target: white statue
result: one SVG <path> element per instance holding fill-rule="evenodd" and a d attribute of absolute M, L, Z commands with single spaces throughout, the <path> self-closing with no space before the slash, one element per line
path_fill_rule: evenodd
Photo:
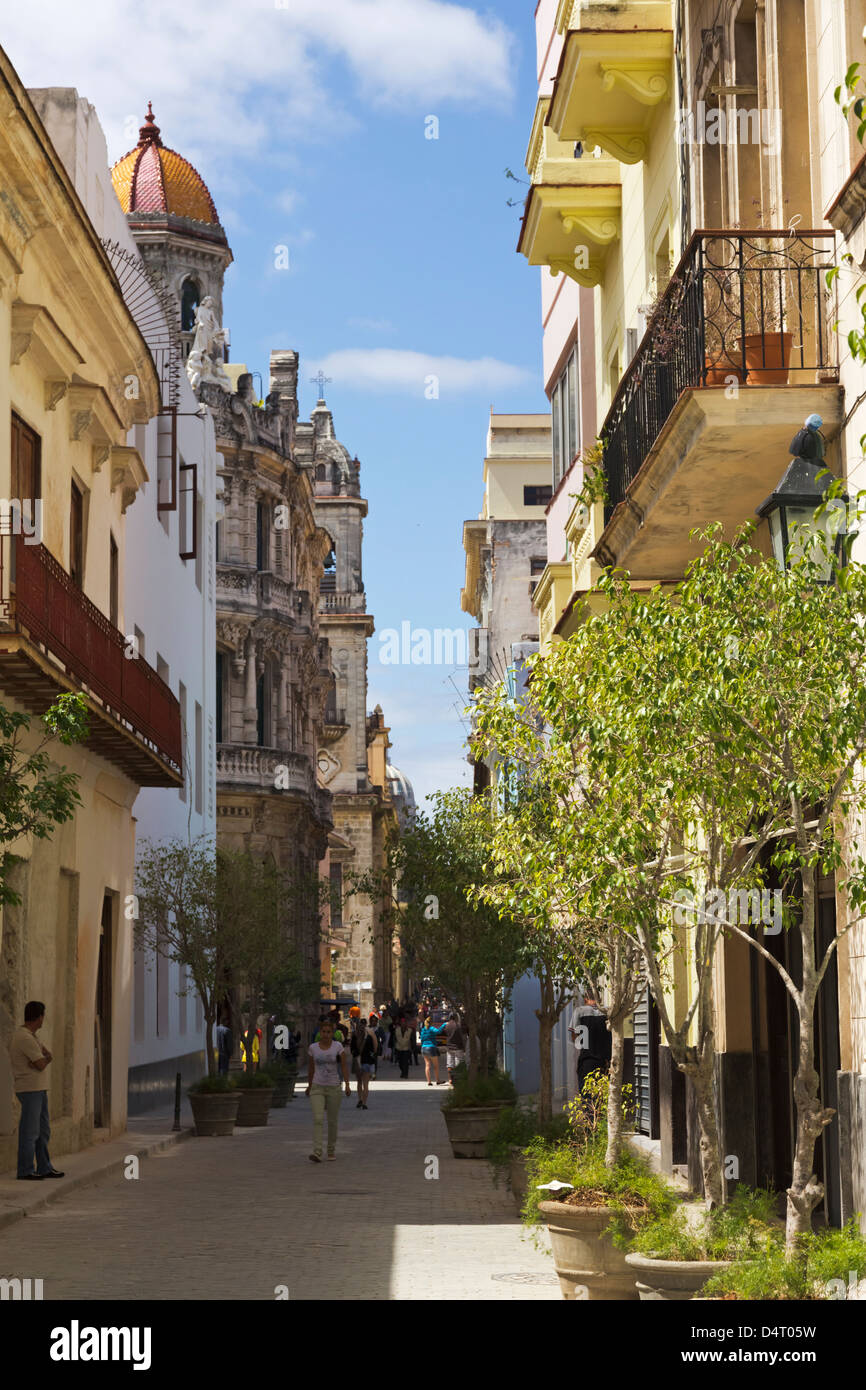
<path fill-rule="evenodd" d="M 226 334 L 220 327 L 211 296 L 206 296 L 199 305 L 196 314 L 194 339 L 186 365 L 186 370 L 191 386 L 195 391 L 202 382 L 209 382 L 218 385 L 227 392 L 233 392 L 232 382 L 223 365 L 223 350 Z"/>

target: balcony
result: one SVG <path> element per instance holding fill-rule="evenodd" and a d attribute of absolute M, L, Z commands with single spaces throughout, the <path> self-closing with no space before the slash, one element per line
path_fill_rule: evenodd
<path fill-rule="evenodd" d="M 588 149 L 599 145 L 607 154 L 625 163 L 638 163 L 646 158 L 654 112 L 671 95 L 673 84 L 673 41 L 671 0 L 634 0 L 614 6 L 592 0 L 561 0 L 556 25 L 565 36 L 548 119 L 556 138 L 565 141 L 581 140 Z"/>
<path fill-rule="evenodd" d="M 320 614 L 331 614 L 355 612 L 364 614 L 366 605 L 366 597 L 364 593 L 332 592 L 324 590 L 320 590 L 319 602 Z"/>
<path fill-rule="evenodd" d="M 130 649 L 126 638 L 84 594 L 44 546 L 25 544 L 22 536 L 0 536 L 0 687 L 27 708 L 41 714 L 59 694 L 70 690 L 84 693 L 92 717 L 85 745 L 119 767 L 139 786 L 179 787 L 182 783 L 182 739 L 179 701 L 144 658 L 126 656 Z"/>
<path fill-rule="evenodd" d="M 217 779 L 220 792 L 235 791 L 267 792 L 277 795 L 288 793 L 303 796 L 311 802 L 317 819 L 330 826 L 332 822 L 331 799 L 330 793 L 318 786 L 310 761 L 305 755 L 291 751 L 246 744 L 220 743 L 217 747 Z"/>
<path fill-rule="evenodd" d="M 697 547 L 687 539 L 690 528 L 718 518 L 730 534 L 775 486 L 788 458 L 788 444 L 807 415 L 816 410 L 825 420 L 825 439 L 832 441 L 842 422 L 842 402 L 838 379 L 835 295 L 825 282 L 835 257 L 832 232 L 699 231 L 693 237 L 618 388 L 601 430 L 608 495 L 604 530 L 595 553 L 603 564 L 625 565 L 635 578 L 676 579 Z"/>
<path fill-rule="evenodd" d="M 588 152 L 576 159 L 573 142 L 560 141 L 546 123 L 551 98 L 540 98 L 525 163 L 531 179 L 517 250 L 533 265 L 548 265 L 553 273 L 562 271 L 587 288 L 601 283 L 608 249 L 621 236 L 621 167 L 616 159 L 594 157 Z"/>

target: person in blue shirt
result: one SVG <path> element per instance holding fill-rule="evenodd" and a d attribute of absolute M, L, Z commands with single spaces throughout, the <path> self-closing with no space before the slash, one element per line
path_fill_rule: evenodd
<path fill-rule="evenodd" d="M 437 1041 L 439 1035 L 445 1032 L 445 1025 L 435 1027 L 426 1019 L 421 1028 L 420 1037 L 422 1055 L 424 1060 L 426 1077 L 428 1086 L 432 1086 L 431 1073 L 434 1077 L 436 1086 L 445 1082 L 439 1080 L 439 1057 Z"/>

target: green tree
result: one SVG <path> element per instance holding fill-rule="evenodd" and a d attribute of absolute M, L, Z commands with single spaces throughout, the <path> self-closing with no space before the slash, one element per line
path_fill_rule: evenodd
<path fill-rule="evenodd" d="M 49 838 L 56 826 L 70 820 L 81 801 L 77 791 L 78 775 L 65 769 L 54 770 L 50 746 L 55 740 L 67 746 L 81 742 L 88 733 L 88 710 L 83 696 L 69 692 L 58 697 L 40 718 L 44 731 L 30 750 L 32 717 L 0 705 L 0 904 L 19 905 L 21 900 L 9 881 L 10 872 L 22 858 L 9 847 L 18 840 L 29 835 L 41 839 Z"/>

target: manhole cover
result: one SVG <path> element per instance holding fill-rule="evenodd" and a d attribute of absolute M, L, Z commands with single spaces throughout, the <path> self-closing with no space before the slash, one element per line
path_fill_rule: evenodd
<path fill-rule="evenodd" d="M 515 1273 L 491 1274 L 491 1279 L 495 1281 L 525 1284 L 558 1284 L 559 1280 L 557 1274 L 543 1273 L 519 1272 Z"/>

